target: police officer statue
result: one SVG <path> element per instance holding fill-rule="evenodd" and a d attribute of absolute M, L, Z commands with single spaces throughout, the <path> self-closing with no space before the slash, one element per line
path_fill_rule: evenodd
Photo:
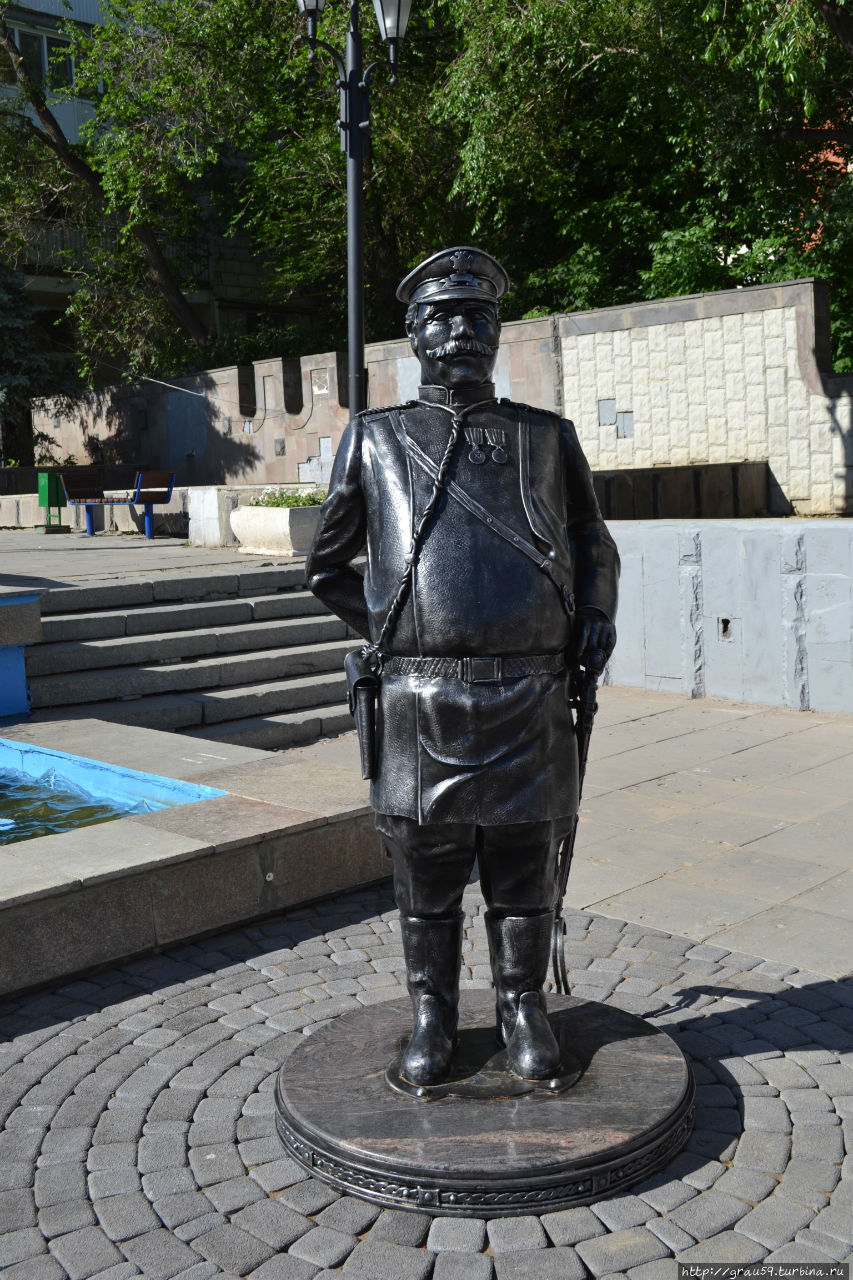
<path fill-rule="evenodd" d="M 360 672 L 376 688 L 375 751 L 369 737 L 373 724 L 359 723 L 363 759 L 366 752 L 377 826 L 391 860 L 415 1023 L 400 1063 L 400 1074 L 414 1085 L 435 1085 L 447 1076 L 455 1044 L 463 924 L 462 895 L 476 858 L 483 891 L 498 1023 L 511 1071 L 525 1079 L 546 1080 L 560 1073 L 560 1050 L 548 1020 L 544 992 L 557 896 L 558 849 L 572 826 L 578 803 L 578 755 L 568 698 L 568 668 L 596 649 L 608 656 L 613 647 L 619 559 L 595 499 L 589 468 L 571 423 L 547 411 L 496 398 L 492 378 L 500 334 L 498 304 L 510 283 L 498 261 L 479 249 L 464 247 L 437 252 L 404 278 L 396 296 L 407 305 L 406 330 L 423 375 L 417 400 L 392 408 L 366 410 L 353 420 L 342 438 L 307 568 L 309 588 L 366 640 Z M 350 562 L 366 552 L 363 576 Z"/>

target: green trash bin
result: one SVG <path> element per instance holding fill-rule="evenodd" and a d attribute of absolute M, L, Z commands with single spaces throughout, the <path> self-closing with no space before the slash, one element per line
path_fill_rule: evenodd
<path fill-rule="evenodd" d="M 60 472 L 38 472 L 38 503 L 41 508 L 45 508 L 45 531 L 61 528 L 61 509 L 66 506 L 65 494 L 61 479 Z M 52 508 L 56 508 L 55 515 Z"/>

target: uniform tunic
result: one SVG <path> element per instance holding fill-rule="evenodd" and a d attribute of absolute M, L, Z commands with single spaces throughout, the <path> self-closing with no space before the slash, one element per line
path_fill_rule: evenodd
<path fill-rule="evenodd" d="M 548 574 L 445 491 L 439 501 L 416 560 L 410 595 L 385 649 L 393 655 L 443 657 L 553 655 L 555 668 L 572 640 L 571 594 L 613 618 L 619 558 L 597 508 L 588 468 L 571 424 L 544 412 L 493 400 L 467 412 L 447 478 L 540 553 Z M 420 824 L 464 822 L 487 826 L 559 820 L 573 815 L 577 805 L 577 757 L 564 667 L 556 672 L 467 681 L 455 676 L 383 672 L 377 720 L 379 759 L 371 797 L 377 812 L 415 819 Z M 352 423 L 342 439 L 307 570 L 310 588 L 368 639 L 377 640 L 404 573 L 413 530 L 433 491 L 433 476 L 411 456 L 413 446 L 438 465 L 448 441 L 452 415 L 434 403 L 414 403 L 398 410 L 367 411 Z M 348 563 L 366 549 L 367 566 L 362 580 Z"/>

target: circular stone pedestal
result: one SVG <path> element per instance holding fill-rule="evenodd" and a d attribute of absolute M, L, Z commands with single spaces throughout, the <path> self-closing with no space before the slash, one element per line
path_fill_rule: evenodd
<path fill-rule="evenodd" d="M 411 1028 L 410 1000 L 400 999 L 336 1018 L 297 1047 L 281 1069 L 276 1092 L 278 1131 L 289 1153 L 313 1174 L 341 1190 L 388 1206 L 485 1217 L 544 1212 L 590 1202 L 624 1190 L 667 1163 L 683 1145 L 692 1129 L 694 1088 L 688 1065 L 672 1038 L 637 1017 L 601 1003 L 549 995 L 549 1015 L 562 1046 L 570 1047 L 581 1073 L 575 1083 L 559 1092 L 541 1088 L 520 1094 L 494 1043 L 494 997 L 491 991 L 464 992 L 460 1005 L 460 1052 L 460 1091 L 419 1098 L 394 1090 L 385 1078 Z M 474 1075 L 491 1084 L 487 1090 L 467 1087 Z"/>

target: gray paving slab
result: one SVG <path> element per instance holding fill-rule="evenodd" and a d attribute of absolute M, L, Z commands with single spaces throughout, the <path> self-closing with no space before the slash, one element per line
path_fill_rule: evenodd
<path fill-rule="evenodd" d="M 851 1204 L 839 1175 L 845 1149 L 843 1126 L 818 1123 L 835 1115 L 825 1107 L 850 1095 L 846 1027 L 829 1015 L 850 1010 L 843 983 L 783 965 L 750 990 L 748 976 L 760 959 L 747 953 L 698 952 L 692 941 L 587 912 L 569 915 L 572 946 L 601 963 L 619 954 L 619 972 L 655 967 L 675 977 L 664 985 L 676 1003 L 682 991 L 702 988 L 703 1004 L 690 1004 L 666 1027 L 694 1054 L 703 1128 L 662 1174 L 611 1200 L 537 1217 L 492 1220 L 486 1238 L 516 1246 L 507 1252 L 486 1251 L 482 1220 L 386 1210 L 331 1190 L 270 1145 L 273 1101 L 270 1090 L 278 1063 L 304 1033 L 277 1033 L 264 1009 L 258 1024 L 229 1027 L 219 1020 L 248 1007 L 239 993 L 298 975 L 290 990 L 306 1009 L 351 997 L 349 970 L 329 958 L 359 951 L 367 974 L 382 976 L 401 951 L 386 891 L 371 890 L 125 966 L 27 1001 L 0 1004 L 0 1032 L 21 1034 L 17 1066 L 3 1077 L 16 1092 L 0 1135 L 0 1168 L 13 1170 L 6 1193 L 34 1192 L 38 1223 L 0 1235 L 0 1266 L 36 1266 L 53 1276 L 60 1264 L 47 1247 L 95 1230 L 93 1209 L 115 1233 L 121 1257 L 100 1270 L 133 1265 L 145 1274 L 207 1280 L 214 1266 L 226 1276 L 257 1273 L 264 1280 L 313 1280 L 313 1275 L 418 1276 L 478 1278 L 580 1276 L 584 1264 L 596 1275 L 656 1280 L 675 1257 L 750 1262 L 792 1246 L 840 1259 L 853 1251 L 853 1241 L 842 1239 Z M 465 901 L 478 914 L 469 926 L 469 943 L 484 944 L 480 898 L 474 885 Z M 746 1132 L 725 1131 L 736 1104 L 744 1107 Z M 41 1101 L 52 1080 L 70 1093 L 60 1104 Z M 136 1209 L 150 1228 L 124 1241 L 119 1233 L 139 1226 Z M 695 975 L 687 965 L 718 964 L 717 973 Z M 217 1165 L 217 1180 L 196 1179 L 205 1164 Z M 168 1043 L 145 1037 L 171 1022 Z M 50 1034 L 41 1037 L 36 1019 L 52 1019 Z M 29 1203 L 14 1196 L 4 1203 L 10 1212 Z M 785 1114 L 793 1115 L 793 1135 L 783 1131 Z M 351 1251 L 335 1264 L 333 1246 Z"/>
<path fill-rule="evenodd" d="M 432 1268 L 435 1255 L 425 1250 L 414 1250 L 390 1243 L 366 1241 L 359 1243 L 343 1264 L 342 1275 L 353 1280 L 426 1280 Z"/>
<path fill-rule="evenodd" d="M 315 1219 L 318 1225 L 357 1235 L 364 1233 L 378 1218 L 380 1211 L 380 1206 L 346 1196 L 327 1207 L 317 1214 Z"/>
<path fill-rule="evenodd" d="M 802 1158 L 808 1160 L 828 1160 L 838 1164 L 843 1159 L 845 1152 L 844 1136 L 841 1128 L 827 1128 L 810 1124 L 799 1124 L 794 1127 L 792 1138 L 792 1154 L 794 1158 Z"/>
<path fill-rule="evenodd" d="M 596 1202 L 592 1207 L 593 1211 L 609 1230 L 615 1231 L 640 1225 L 646 1223 L 652 1215 L 652 1211 L 648 1203 L 638 1196 L 629 1195 L 615 1197 L 609 1200 Z"/>
<path fill-rule="evenodd" d="M 837 1205 L 831 1201 L 829 1206 L 814 1217 L 810 1224 L 810 1230 L 824 1234 L 847 1244 L 849 1249 L 853 1244 L 853 1214 L 849 1203 Z"/>
<path fill-rule="evenodd" d="M 4 1280 L 67 1280 L 67 1272 L 53 1257 L 46 1255 L 10 1265 L 4 1269 Z"/>
<path fill-rule="evenodd" d="M 0 1237 L 0 1266 L 8 1266 L 36 1257 L 46 1252 L 47 1246 L 44 1238 L 39 1230 L 35 1228 L 25 1228 L 9 1231 Z"/>
<path fill-rule="evenodd" d="M 652 1185 L 643 1184 L 638 1190 L 638 1194 L 658 1213 L 668 1212 L 700 1193 L 697 1188 L 679 1180 L 663 1176 Z"/>
<path fill-rule="evenodd" d="M 250 1272 L 272 1257 L 276 1250 L 256 1237 L 233 1224 L 218 1227 L 194 1240 L 193 1249 L 225 1271 L 240 1275 Z"/>
<path fill-rule="evenodd" d="M 703 1241 L 678 1254 L 678 1262 L 683 1264 L 698 1263 L 707 1263 L 709 1259 L 709 1248 L 713 1248 L 713 1264 L 748 1264 L 762 1261 L 768 1253 L 766 1247 L 734 1231 L 717 1234 L 711 1242 Z"/>
<path fill-rule="evenodd" d="M 583 1240 L 591 1239 L 606 1234 L 606 1228 L 600 1219 L 588 1207 L 578 1207 L 542 1215 L 540 1220 L 554 1246 L 574 1245 Z"/>
<path fill-rule="evenodd" d="M 670 1252 L 667 1246 L 645 1227 L 634 1227 L 591 1240 L 579 1242 L 576 1248 L 582 1260 L 593 1274 L 601 1276 L 668 1256 Z"/>
<path fill-rule="evenodd" d="M 277 1200 L 264 1199 L 247 1206 L 231 1216 L 231 1222 L 242 1230 L 255 1236 L 278 1251 L 286 1249 L 311 1230 L 314 1225 L 311 1219 L 295 1211 Z"/>
<path fill-rule="evenodd" d="M 850 1253 L 850 1245 L 842 1241 L 836 1236 L 819 1228 L 814 1229 L 810 1226 L 796 1235 L 794 1244 L 817 1248 L 830 1257 L 833 1261 L 840 1262 L 845 1261 Z"/>
<path fill-rule="evenodd" d="M 752 1169 L 732 1167 L 725 1172 L 714 1185 L 716 1190 L 736 1197 L 752 1204 L 758 1203 L 773 1192 L 780 1185 L 776 1179 Z"/>
<path fill-rule="evenodd" d="M 85 1280 L 110 1266 L 123 1262 L 122 1255 L 118 1249 L 98 1227 L 85 1227 L 51 1241 L 49 1247 L 53 1256 L 65 1270 L 70 1280 Z"/>
<path fill-rule="evenodd" d="M 792 1244 L 787 1244 L 767 1255 L 764 1261 L 769 1264 L 793 1264 L 800 1265 L 811 1262 L 829 1264 L 833 1262 L 831 1255 L 810 1244 L 800 1242 Z"/>
<path fill-rule="evenodd" d="M 286 1254 L 278 1254 L 250 1273 L 249 1280 L 311 1280 L 321 1273 L 315 1265 Z"/>
<path fill-rule="evenodd" d="M 164 1228 L 148 1232 L 141 1236 L 122 1242 L 121 1249 L 129 1261 L 133 1262 L 143 1274 L 157 1277 L 161 1280 L 170 1280 L 180 1272 L 194 1265 L 198 1260 L 198 1253 L 185 1244 Z"/>
<path fill-rule="evenodd" d="M 790 1241 L 791 1234 L 806 1227 L 814 1217 L 814 1211 L 793 1201 L 783 1194 L 776 1193 L 745 1215 L 735 1226 L 735 1230 L 744 1234 L 770 1249 L 778 1248 Z"/>
<path fill-rule="evenodd" d="M 96 1219 L 92 1205 L 86 1200 L 68 1201 L 39 1210 L 37 1225 L 47 1240 L 87 1226 L 95 1225 Z"/>
<path fill-rule="evenodd" d="M 427 1238 L 426 1247 L 435 1252 L 449 1251 L 473 1253 L 479 1252 L 483 1248 L 486 1236 L 486 1222 L 475 1217 L 467 1218 L 439 1218 L 433 1220 Z"/>
<path fill-rule="evenodd" d="M 161 1219 L 152 1207 L 148 1199 L 142 1191 L 113 1196 L 97 1201 L 95 1208 L 100 1227 L 109 1238 L 114 1241 L 125 1240 L 159 1228 L 161 1224 Z"/>
<path fill-rule="evenodd" d="M 190 1243 L 198 1237 L 207 1233 L 217 1227 L 225 1225 L 226 1220 L 224 1216 L 214 1211 L 210 1211 L 198 1217 L 190 1220 L 173 1228 L 174 1235 L 183 1242 Z"/>
<path fill-rule="evenodd" d="M 332 1268 L 341 1264 L 350 1254 L 358 1243 L 356 1236 L 325 1227 L 316 1226 L 300 1237 L 290 1248 L 290 1254 L 322 1267 Z"/>
<path fill-rule="evenodd" d="M 281 1191 L 279 1197 L 279 1201 L 304 1214 L 316 1214 L 339 1198 L 339 1193 L 318 1179 L 311 1178 L 305 1181 L 297 1183 Z"/>
<path fill-rule="evenodd" d="M 217 1273 L 217 1269 L 214 1264 L 206 1262 L 201 1262 L 179 1274 L 177 1280 L 209 1280 Z"/>
<path fill-rule="evenodd" d="M 631 1268 L 627 1271 L 628 1280 L 672 1280 L 673 1265 L 670 1260 L 662 1259 Z"/>
<path fill-rule="evenodd" d="M 741 1165 L 769 1174 L 782 1174 L 787 1166 L 791 1148 L 791 1140 L 784 1134 L 763 1133 L 759 1131 L 745 1133 L 738 1144 L 734 1160 L 735 1165 Z"/>
<path fill-rule="evenodd" d="M 459 1253 L 447 1251 L 437 1254 L 432 1274 L 432 1280 L 493 1280 L 493 1259 L 485 1254 Z"/>
<path fill-rule="evenodd" d="M 510 1218 L 496 1218 L 489 1221 L 487 1227 L 489 1245 L 496 1255 L 520 1250 L 541 1249 L 547 1247 L 548 1239 L 538 1217 L 524 1215 Z"/>
<path fill-rule="evenodd" d="M 140 536 L 100 533 L 93 538 L 74 532 L 52 539 L 48 549 L 32 530 L 3 530 L 0 534 L 0 543 L 3 549 L 3 571 L 0 575 L 0 585 L 19 586 L 23 583 L 33 587 L 50 588 L 117 582 L 125 584 L 129 578 L 151 584 L 152 578 L 173 574 L 208 575 L 230 575 L 236 588 L 235 572 L 246 568 L 246 558 L 228 548 L 207 548 L 187 546 L 183 539 L 161 536 L 149 541 Z M 147 599 L 155 599 L 153 585 L 149 585 Z M 155 598 L 168 598 L 163 588 Z"/>
<path fill-rule="evenodd" d="M 368 1234 L 368 1240 L 374 1242 L 384 1242 L 417 1248 L 425 1242 L 432 1220 L 428 1215 L 389 1209 L 382 1211 Z"/>
<path fill-rule="evenodd" d="M 669 1248 L 672 1252 L 676 1253 L 692 1246 L 695 1242 L 695 1237 L 678 1226 L 668 1218 L 655 1218 L 648 1223 L 648 1229 Z"/>
<path fill-rule="evenodd" d="M 497 1255 L 494 1260 L 496 1280 L 585 1280 L 587 1270 L 578 1255 L 572 1248 L 560 1247 L 549 1250 L 546 1254 L 514 1253 Z"/>

